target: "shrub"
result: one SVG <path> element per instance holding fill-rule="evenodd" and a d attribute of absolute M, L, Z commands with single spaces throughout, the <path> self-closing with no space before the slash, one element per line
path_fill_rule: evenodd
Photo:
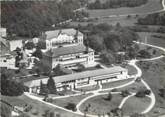
<path fill-rule="evenodd" d="M 135 96 L 138 97 L 142 98 L 146 96 L 145 91 L 141 90 L 137 92 Z"/>
<path fill-rule="evenodd" d="M 110 101 L 112 100 L 112 96 L 111 92 L 109 92 L 107 97 L 104 99 Z"/>
<path fill-rule="evenodd" d="M 147 90 L 144 91 L 146 95 L 150 95 L 151 93 L 151 91 L 147 89 Z"/>
<path fill-rule="evenodd" d="M 164 88 L 160 89 L 159 90 L 159 95 L 163 98 L 165 99 L 165 88 L 163 89 Z"/>
<path fill-rule="evenodd" d="M 121 90 L 121 95 L 124 97 L 126 97 L 131 94 L 130 93 L 128 90 L 123 90 L 122 92 Z"/>
<path fill-rule="evenodd" d="M 76 109 L 76 105 L 73 103 L 68 103 L 67 107 L 66 105 L 65 108 L 70 110 L 74 111 L 78 110 Z"/>
<path fill-rule="evenodd" d="M 119 90 L 115 88 L 110 91 L 112 92 L 117 92 Z"/>
<path fill-rule="evenodd" d="M 134 81 L 139 82 L 141 81 L 141 78 L 138 78 Z"/>

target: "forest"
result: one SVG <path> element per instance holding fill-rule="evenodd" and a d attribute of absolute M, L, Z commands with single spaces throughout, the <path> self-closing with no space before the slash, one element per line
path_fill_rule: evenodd
<path fill-rule="evenodd" d="M 139 18 L 138 20 L 138 24 L 145 25 L 161 25 L 165 26 L 165 12 L 161 12 L 161 13 L 150 14 L 143 18 Z"/>
<path fill-rule="evenodd" d="M 46 30 L 50 30 L 52 27 L 53 29 L 52 25 L 55 25 L 63 21 L 71 19 L 74 19 L 75 15 L 77 16 L 73 11 L 74 10 L 80 7 L 81 3 L 77 0 L 64 0 L 60 2 L 56 1 L 52 1 L 46 2 L 48 1 L 2 1 L 1 4 L 1 21 L 2 27 L 8 28 L 7 29 L 7 31 L 9 35 L 15 35 L 29 37 L 33 37 L 37 36 L 42 32 Z M 88 15 L 85 13 L 78 13 L 80 14 L 78 16 L 83 17 L 80 15 Z"/>

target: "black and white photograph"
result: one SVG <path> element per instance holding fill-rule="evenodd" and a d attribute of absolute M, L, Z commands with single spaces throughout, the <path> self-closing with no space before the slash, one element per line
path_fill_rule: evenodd
<path fill-rule="evenodd" d="M 165 117 L 165 0 L 0 0 L 0 7 L 1 22 L 0 33 L 0 108 L 0 117 Z"/>

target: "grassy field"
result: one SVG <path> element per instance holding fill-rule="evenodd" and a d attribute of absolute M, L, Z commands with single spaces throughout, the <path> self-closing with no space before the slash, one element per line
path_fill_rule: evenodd
<path fill-rule="evenodd" d="M 89 91 L 96 90 L 100 87 L 97 85 L 90 85 L 92 86 L 88 86 L 80 88 L 76 88 L 76 90 L 81 91 Z"/>
<path fill-rule="evenodd" d="M 146 109 L 149 105 L 151 100 L 149 99 L 151 98 L 146 97 L 142 98 L 138 98 L 134 96 L 135 97 L 130 97 L 124 104 L 122 109 L 125 116 L 126 115 L 130 115 L 134 113 L 140 113 Z"/>
<path fill-rule="evenodd" d="M 1 96 L 1 99 L 8 101 L 8 103 L 12 103 L 11 104 L 19 106 L 27 104 L 32 106 L 32 108 L 29 112 L 25 113 L 31 117 L 44 117 L 45 112 L 49 110 L 49 111 L 53 111 L 57 114 L 60 114 L 61 117 L 82 117 L 82 116 L 68 112 L 64 111 L 60 109 L 56 108 L 53 107 L 40 102 L 35 100 L 33 100 L 24 95 L 17 97 Z M 36 113 L 38 114 L 34 114 L 34 112 Z"/>
<path fill-rule="evenodd" d="M 143 45 L 139 45 L 140 50 L 147 50 L 147 52 L 149 52 L 151 56 L 151 58 L 161 56 L 164 52 L 161 50 L 147 46 Z M 156 51 L 155 53 L 153 52 Z M 139 59 L 140 59 L 140 58 L 139 57 Z"/>
<path fill-rule="evenodd" d="M 53 103 L 62 107 L 68 106 L 66 105 L 69 103 L 73 103 L 77 105 L 80 101 L 86 97 L 92 95 L 90 94 L 83 94 L 85 95 L 73 96 L 65 98 L 57 99 L 53 100 Z"/>
<path fill-rule="evenodd" d="M 163 88 L 164 86 L 165 88 L 165 58 L 162 58 L 162 59 L 154 61 L 148 62 L 142 62 L 141 64 L 139 63 L 140 68 L 143 70 L 143 74 L 142 75 L 143 79 L 147 82 L 152 89 L 156 97 L 156 104 L 152 111 L 148 114 L 152 117 L 153 116 L 157 116 L 157 114 L 165 114 L 165 103 L 164 98 L 162 98 L 159 94 L 159 89 Z M 155 111 L 157 110 L 158 110 L 156 114 Z"/>
<path fill-rule="evenodd" d="M 112 9 L 96 10 L 87 10 L 89 13 L 90 17 L 100 17 L 112 15 L 117 15 L 132 14 L 144 14 L 146 13 L 155 11 L 163 9 L 162 8 L 162 6 L 160 0 L 149 0 L 148 3 L 139 7 L 129 8 L 122 8 Z"/>
<path fill-rule="evenodd" d="M 107 83 L 103 83 L 102 86 L 103 89 L 109 88 L 113 88 L 113 87 L 122 85 L 127 83 L 133 80 L 132 78 L 130 79 L 128 79 L 116 81 Z"/>
<path fill-rule="evenodd" d="M 147 34 L 148 40 L 147 38 L 147 43 L 159 46 L 164 47 L 165 47 L 165 34 L 161 33 L 156 33 L 142 32 L 138 32 L 139 35 L 143 42 L 145 41 L 145 37 Z M 163 38 L 159 38 L 152 35 L 162 36 L 161 37 Z"/>
<path fill-rule="evenodd" d="M 114 94 L 111 96 L 113 96 L 111 101 L 107 100 L 106 101 L 107 95 L 103 95 L 94 97 L 88 100 L 80 106 L 80 109 L 83 113 L 85 109 L 90 103 L 90 107 L 87 113 L 92 114 L 98 115 L 99 114 L 107 114 L 111 110 L 118 107 L 123 98 L 118 94 Z"/>
<path fill-rule="evenodd" d="M 132 75 L 137 74 L 137 72 L 136 68 L 130 65 L 126 65 L 125 68 L 128 69 L 128 75 Z"/>
<path fill-rule="evenodd" d="M 79 24 L 83 26 L 85 26 L 89 23 L 95 24 L 96 25 L 102 23 L 106 23 L 110 25 L 117 25 L 115 24 L 120 23 L 121 26 L 134 26 L 135 24 L 136 22 L 137 24 L 137 18 L 136 18 L 132 16 L 131 18 L 123 17 L 118 17 L 104 18 L 98 19 L 94 21 L 84 22 L 75 22 L 75 21 L 70 23 L 71 26 L 77 26 Z"/>
<path fill-rule="evenodd" d="M 127 90 L 127 91 L 135 93 L 139 91 L 140 90 L 145 90 L 146 88 L 143 83 L 139 82 L 134 82 L 134 83 L 125 87 L 117 89 L 119 90 L 117 91 L 120 91 Z"/>

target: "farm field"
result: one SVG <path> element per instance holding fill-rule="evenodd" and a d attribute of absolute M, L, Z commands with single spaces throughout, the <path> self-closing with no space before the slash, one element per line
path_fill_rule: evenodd
<path fill-rule="evenodd" d="M 120 15 L 135 14 L 145 14 L 150 12 L 150 13 L 161 10 L 162 8 L 161 1 L 159 0 L 149 0 L 148 3 L 145 4 L 138 7 L 130 8 L 126 8 L 125 6 L 125 8 L 109 9 L 93 10 L 86 10 L 89 12 L 89 16 L 92 17 L 100 17 L 112 15 Z"/>

